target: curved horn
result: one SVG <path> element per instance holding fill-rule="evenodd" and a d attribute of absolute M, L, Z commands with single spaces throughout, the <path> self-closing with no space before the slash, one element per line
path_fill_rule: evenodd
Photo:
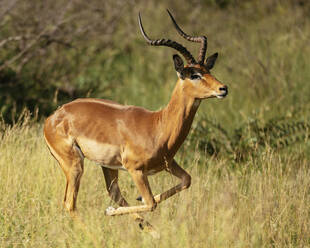
<path fill-rule="evenodd" d="M 201 43 L 200 51 L 199 52 L 198 63 L 200 64 L 204 64 L 205 57 L 207 48 L 207 37 L 205 36 L 196 36 L 198 37 L 188 35 L 179 27 L 174 18 L 168 9 L 167 10 L 167 11 L 176 29 L 181 36 L 189 41 L 200 43 Z"/>
<path fill-rule="evenodd" d="M 156 46 L 167 46 L 173 48 L 178 51 L 183 55 L 186 60 L 188 64 L 196 64 L 196 62 L 194 58 L 188 50 L 180 44 L 176 42 L 169 39 L 161 39 L 151 40 L 147 35 L 145 32 L 143 27 L 142 24 L 140 12 L 139 13 L 138 18 L 140 30 L 144 38 L 147 42 L 148 44 Z"/>

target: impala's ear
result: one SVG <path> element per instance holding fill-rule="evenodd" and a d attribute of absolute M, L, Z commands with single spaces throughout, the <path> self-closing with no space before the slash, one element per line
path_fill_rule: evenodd
<path fill-rule="evenodd" d="M 184 63 L 182 59 L 179 55 L 175 54 L 174 56 L 173 54 L 173 58 L 175 69 L 180 77 L 180 75 L 181 75 L 184 68 Z"/>
<path fill-rule="evenodd" d="M 216 53 L 212 55 L 207 58 L 205 63 L 205 67 L 207 70 L 211 70 L 213 67 L 218 56 L 218 53 Z"/>

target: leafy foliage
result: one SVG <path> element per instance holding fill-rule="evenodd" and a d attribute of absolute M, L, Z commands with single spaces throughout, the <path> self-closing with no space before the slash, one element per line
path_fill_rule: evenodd
<path fill-rule="evenodd" d="M 192 129 L 188 144 L 197 144 L 198 149 L 207 154 L 213 156 L 221 155 L 232 159 L 236 161 L 244 160 L 248 160 L 249 156 L 254 157 L 260 154 L 259 150 L 265 149 L 266 146 L 276 150 L 284 149 L 297 143 L 306 142 L 310 136 L 310 122 L 302 119 L 299 120 L 291 117 L 275 117 L 265 122 L 258 119 L 252 119 L 236 128 L 230 133 L 223 128 L 220 123 L 217 123 L 205 117 L 195 124 L 197 125 Z"/>

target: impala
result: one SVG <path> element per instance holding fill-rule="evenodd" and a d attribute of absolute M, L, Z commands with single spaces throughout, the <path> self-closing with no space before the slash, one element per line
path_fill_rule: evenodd
<path fill-rule="evenodd" d="M 101 166 L 105 178 L 107 190 L 110 196 L 120 207 L 116 208 L 110 207 L 106 209 L 106 214 L 112 216 L 126 214 L 130 214 L 143 223 L 143 218 L 137 213 L 155 210 L 158 203 L 191 186 L 191 177 L 173 158 L 188 134 L 196 112 L 200 104 L 201 100 L 213 97 L 222 98 L 226 96 L 228 92 L 227 87 L 217 80 L 210 72 L 219 54 L 215 53 L 206 59 L 207 39 L 204 35 L 196 37 L 188 35 L 182 31 L 169 11 L 167 11 L 176 29 L 180 35 L 189 41 L 201 43 L 199 54 L 197 62 L 188 50 L 177 42 L 167 39 L 150 40 L 142 26 L 140 12 L 138 20 L 140 29 L 144 38 L 150 46 L 167 46 L 177 50 L 185 59 L 188 64 L 184 66 L 182 58 L 178 55 L 173 55 L 174 65 L 178 78 L 170 100 L 166 107 L 158 111 L 150 111 L 141 107 L 122 105 L 112 101 L 88 98 L 75 100 L 62 106 L 46 119 L 44 127 L 44 138 L 51 153 L 59 163 L 65 174 L 67 181 L 65 190 L 64 207 L 70 211 L 75 211 L 81 177 L 83 173 L 83 159 L 87 158 Z M 130 174 L 143 199 L 144 205 L 130 206 L 121 194 L 118 184 L 118 170 L 125 170 Z M 180 183 L 163 193 L 153 196 L 148 180 L 148 176 L 164 170 L 180 179 Z"/>

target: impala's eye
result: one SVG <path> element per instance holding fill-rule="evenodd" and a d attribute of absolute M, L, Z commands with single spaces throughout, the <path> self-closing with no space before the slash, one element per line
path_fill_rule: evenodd
<path fill-rule="evenodd" d="M 201 76 L 198 74 L 192 74 L 190 78 L 192 80 L 197 80 L 201 79 Z"/>

